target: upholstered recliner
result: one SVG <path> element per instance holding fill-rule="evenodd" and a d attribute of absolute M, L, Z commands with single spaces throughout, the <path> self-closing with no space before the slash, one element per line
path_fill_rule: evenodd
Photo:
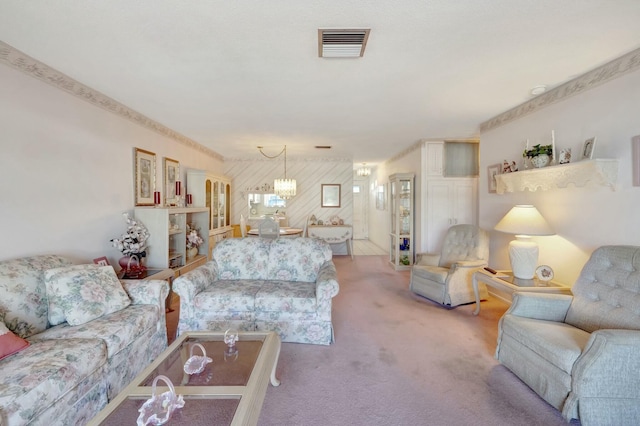
<path fill-rule="evenodd" d="M 489 237 L 486 231 L 474 225 L 463 225 L 452 226 L 447 232 L 440 254 L 417 253 L 416 262 L 411 270 L 410 291 L 444 305 L 452 307 L 476 301 L 472 286 L 472 275 L 477 269 L 487 265 L 489 254 Z M 479 287 L 481 299 L 486 299 L 488 295 L 485 284 L 481 283 Z"/>
<path fill-rule="evenodd" d="M 582 425 L 637 425 L 640 421 L 640 246 L 605 246 L 597 249 L 585 265 L 572 289 L 573 295 L 543 294 L 516 292 L 510 308 L 500 320 L 496 358 L 551 405 L 561 411 L 566 420 L 579 419 Z"/>

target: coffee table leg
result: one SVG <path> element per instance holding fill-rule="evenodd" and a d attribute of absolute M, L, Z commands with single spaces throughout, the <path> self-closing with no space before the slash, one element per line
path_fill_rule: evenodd
<path fill-rule="evenodd" d="M 473 315 L 477 315 L 479 314 L 481 305 L 480 304 L 480 300 L 478 286 L 478 281 L 475 272 L 472 277 L 472 284 L 474 292 L 475 298 L 476 307 L 473 313 Z"/>
<path fill-rule="evenodd" d="M 276 374 L 276 369 L 279 357 L 281 347 L 279 343 L 278 346 L 277 353 L 275 357 L 270 379 L 271 381 L 272 386 L 276 387 L 280 385 L 280 381 L 277 379 Z"/>

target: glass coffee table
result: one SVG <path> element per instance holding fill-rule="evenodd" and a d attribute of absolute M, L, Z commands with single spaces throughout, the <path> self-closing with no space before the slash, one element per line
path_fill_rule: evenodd
<path fill-rule="evenodd" d="M 171 425 L 187 424 L 191 426 L 206 425 L 256 425 L 269 382 L 274 386 L 281 384 L 275 375 L 281 344 L 279 336 L 273 332 L 240 332 L 235 351 L 229 351 L 223 340 L 224 332 L 185 332 L 142 372 L 95 417 L 88 425 L 112 425 L 135 424 L 139 414 L 138 410 L 152 395 L 152 383 L 159 374 L 168 377 L 174 385 L 176 394 L 184 396 L 185 406 L 176 410 L 166 424 Z M 202 345 L 213 362 L 207 364 L 200 374 L 187 375 L 182 368 L 190 356 L 192 347 L 197 343 Z M 169 389 L 159 381 L 155 394 L 161 394 Z M 193 355 L 203 355 L 197 348 Z"/>

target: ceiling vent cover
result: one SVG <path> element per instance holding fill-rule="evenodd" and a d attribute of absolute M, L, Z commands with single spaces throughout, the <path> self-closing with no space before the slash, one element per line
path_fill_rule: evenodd
<path fill-rule="evenodd" d="M 363 56 L 367 41 L 370 33 L 370 29 L 318 29 L 318 51 L 319 57 L 330 58 L 355 58 Z"/>

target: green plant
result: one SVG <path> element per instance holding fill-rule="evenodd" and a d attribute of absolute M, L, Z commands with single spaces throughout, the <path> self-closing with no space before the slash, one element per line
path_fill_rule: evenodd
<path fill-rule="evenodd" d="M 530 150 L 525 149 L 523 153 L 523 157 L 532 158 L 541 155 L 546 154 L 550 156 L 551 156 L 553 151 L 552 146 L 553 145 L 544 145 L 536 144 L 538 145 L 534 145 Z"/>

